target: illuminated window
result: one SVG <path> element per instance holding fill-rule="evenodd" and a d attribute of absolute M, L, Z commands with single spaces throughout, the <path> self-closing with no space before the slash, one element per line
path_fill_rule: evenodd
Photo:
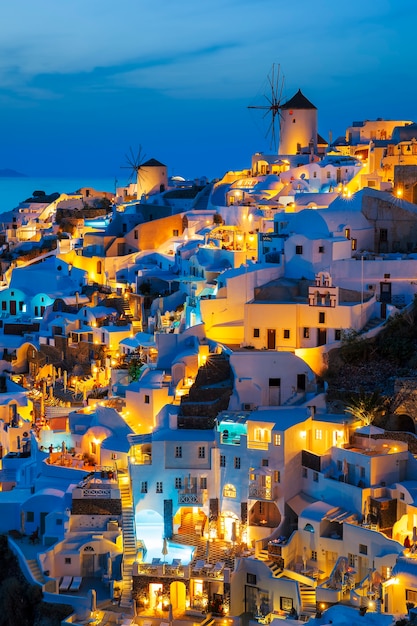
<path fill-rule="evenodd" d="M 278 470 L 274 471 L 274 482 L 279 483 L 280 483 L 280 471 L 276 471 Z"/>
<path fill-rule="evenodd" d="M 356 251 L 357 249 L 357 240 L 356 238 L 352 238 L 351 243 L 351 247 L 352 251 Z"/>
<path fill-rule="evenodd" d="M 225 497 L 232 498 L 236 498 L 236 488 L 231 484 L 226 484 L 224 487 L 223 492 L 223 496 Z"/>
<path fill-rule="evenodd" d="M 280 446 L 281 444 L 281 434 L 277 433 L 275 433 L 274 436 L 274 445 L 276 446 Z"/>
<path fill-rule="evenodd" d="M 322 434 L 323 434 L 321 429 L 316 429 L 315 434 L 315 439 L 318 440 L 322 440 Z"/>

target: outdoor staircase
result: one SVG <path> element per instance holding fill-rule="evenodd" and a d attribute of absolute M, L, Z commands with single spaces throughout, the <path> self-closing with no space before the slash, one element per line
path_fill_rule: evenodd
<path fill-rule="evenodd" d="M 310 586 L 299 583 L 300 594 L 301 600 L 302 610 L 301 608 L 300 618 L 306 617 L 308 618 L 316 616 L 316 591 L 315 587 Z"/>
<path fill-rule="evenodd" d="M 137 555 L 133 505 L 130 486 L 130 479 L 128 474 L 119 474 L 118 481 L 121 495 L 122 509 L 122 527 L 123 549 L 121 597 L 120 606 L 127 609 L 132 609 L 132 576 L 133 564 Z"/>
<path fill-rule="evenodd" d="M 36 559 L 28 559 L 26 562 L 33 578 L 35 580 L 41 585 L 44 585 L 46 581 Z"/>

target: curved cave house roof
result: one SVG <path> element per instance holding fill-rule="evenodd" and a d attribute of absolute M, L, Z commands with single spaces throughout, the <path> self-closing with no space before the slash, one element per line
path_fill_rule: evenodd
<path fill-rule="evenodd" d="M 413 139 L 417 140 L 417 123 L 413 123 L 405 126 L 399 126 L 395 127 L 392 133 L 391 141 L 388 143 L 395 143 L 395 144 L 406 141 L 410 141 Z"/>
<path fill-rule="evenodd" d="M 287 110 L 288 109 L 304 110 L 309 109 L 317 109 L 304 95 L 299 88 L 296 94 L 285 103 L 281 105 L 281 109 Z"/>

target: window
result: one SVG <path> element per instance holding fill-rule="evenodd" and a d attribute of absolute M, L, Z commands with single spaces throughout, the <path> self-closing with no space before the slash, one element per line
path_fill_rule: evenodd
<path fill-rule="evenodd" d="M 267 459 L 262 459 L 261 463 L 262 467 L 268 467 L 269 465 L 269 460 Z"/>
<path fill-rule="evenodd" d="M 355 555 L 351 553 L 348 553 L 348 563 L 349 567 L 355 567 Z"/>
<path fill-rule="evenodd" d="M 253 331 L 253 337 L 255 338 L 259 338 L 260 336 L 260 329 L 258 328 L 254 328 Z"/>
<path fill-rule="evenodd" d="M 63 519 L 61 518 L 57 518 L 56 521 L 56 525 L 58 526 L 62 526 L 63 524 Z"/>
<path fill-rule="evenodd" d="M 147 493 L 148 491 L 148 485 L 147 481 L 142 481 L 141 484 L 141 493 Z"/>
<path fill-rule="evenodd" d="M 356 251 L 357 249 L 357 240 L 356 238 L 352 238 L 351 241 L 351 249 L 352 251 Z"/>
<path fill-rule="evenodd" d="M 201 477 L 200 480 L 200 489 L 205 490 L 207 489 L 207 477 Z"/>
<path fill-rule="evenodd" d="M 255 574 L 247 573 L 247 584 L 252 585 L 256 585 L 257 583 L 257 578 Z"/>
<path fill-rule="evenodd" d="M 311 552 L 311 560 L 313 561 L 317 561 L 317 551 L 313 550 Z"/>
<path fill-rule="evenodd" d="M 199 446 L 198 449 L 198 458 L 203 459 L 205 458 L 205 447 L 203 446 Z"/>
<path fill-rule="evenodd" d="M 134 232 L 134 239 L 137 240 L 138 238 L 138 230 L 135 229 Z"/>
<path fill-rule="evenodd" d="M 387 242 L 388 240 L 388 230 L 386 229 L 380 229 L 379 234 L 379 241 L 382 242 Z"/>
<path fill-rule="evenodd" d="M 310 338 L 310 328 L 306 327 L 304 327 L 303 332 L 303 338 L 307 339 Z"/>
<path fill-rule="evenodd" d="M 317 178 L 317 173 L 315 170 L 313 173 L 313 178 Z"/>
<path fill-rule="evenodd" d="M 324 246 L 319 246 L 318 251 L 321 254 L 323 254 L 325 250 L 324 251 Z"/>
<path fill-rule="evenodd" d="M 306 467 L 303 467 L 302 470 L 302 476 L 303 478 L 307 478 L 308 476 L 308 471 Z"/>
<path fill-rule="evenodd" d="M 342 332 L 341 329 L 335 329 L 335 341 L 340 341 L 341 339 Z"/>
<path fill-rule="evenodd" d="M 288 329 L 284 329 L 283 334 L 284 339 L 289 339 L 290 337 L 290 330 Z"/>
<path fill-rule="evenodd" d="M 314 482 L 318 482 L 318 472 L 313 472 L 313 480 Z"/>
<path fill-rule="evenodd" d="M 220 467 L 226 467 L 226 456 L 224 455 L 220 455 Z"/>
<path fill-rule="evenodd" d="M 176 446 L 175 451 L 175 458 L 182 458 L 182 446 Z"/>
<path fill-rule="evenodd" d="M 161 481 L 157 481 L 156 486 L 156 493 L 163 493 L 163 482 Z"/>
<path fill-rule="evenodd" d="M 150 396 L 146 394 L 145 394 L 144 398 L 144 402 L 145 404 L 149 404 L 150 402 Z"/>
<path fill-rule="evenodd" d="M 298 255 L 302 255 L 303 253 L 303 246 L 301 245 L 297 245 L 295 251 L 296 254 Z"/>
<path fill-rule="evenodd" d="M 405 498 L 405 494 L 402 492 L 400 492 L 400 500 L 404 500 Z"/>
<path fill-rule="evenodd" d="M 362 467 L 358 468 L 360 469 L 360 476 L 361 478 L 365 478 L 365 467 L 360 466 Z"/>
<path fill-rule="evenodd" d="M 280 607 L 281 611 L 290 612 L 293 608 L 293 599 L 290 597 L 280 597 Z"/>
<path fill-rule="evenodd" d="M 277 433 L 275 433 L 274 436 L 274 445 L 276 446 L 280 446 L 281 444 L 281 434 Z"/>
<path fill-rule="evenodd" d="M 34 522 L 34 512 L 30 511 L 27 511 L 26 514 L 26 521 L 29 522 Z"/>
<path fill-rule="evenodd" d="M 5 311 L 7 310 L 7 303 L 6 301 L 2 301 L 1 306 L 2 310 Z"/>
<path fill-rule="evenodd" d="M 240 469 L 241 467 L 241 458 L 239 457 L 235 457 L 234 460 L 234 468 L 236 469 Z"/>
<path fill-rule="evenodd" d="M 71 557 L 65 557 L 65 563 L 66 565 L 69 564 L 67 565 L 71 564 Z"/>
<path fill-rule="evenodd" d="M 280 483 L 280 471 L 275 470 L 274 473 L 274 482 L 279 483 Z"/>
<path fill-rule="evenodd" d="M 322 440 L 323 437 L 322 436 L 323 434 L 321 429 L 316 429 L 315 432 L 315 439 L 318 440 Z"/>
<path fill-rule="evenodd" d="M 330 171 L 326 171 L 328 172 L 326 173 L 327 179 L 330 179 L 331 178 L 331 174 Z"/>
<path fill-rule="evenodd" d="M 314 528 L 311 523 L 307 523 L 304 528 L 304 531 L 310 532 L 311 533 L 315 533 Z"/>
<path fill-rule="evenodd" d="M 175 489 L 182 489 L 182 478 L 180 477 L 176 477 L 175 480 Z"/>
<path fill-rule="evenodd" d="M 346 239 L 350 239 L 350 228 L 345 228 L 345 235 Z"/>
<path fill-rule="evenodd" d="M 231 484 L 226 484 L 224 487 L 223 492 L 223 496 L 225 497 L 232 498 L 236 498 L 236 488 Z"/>
<path fill-rule="evenodd" d="M 406 589 L 406 601 L 411 603 L 416 604 L 417 602 L 417 591 L 415 590 L 410 589 Z"/>
<path fill-rule="evenodd" d="M 324 324 L 325 322 L 325 312 L 319 312 L 319 323 Z"/>
<path fill-rule="evenodd" d="M 179 235 L 179 231 L 178 229 L 174 229 L 173 231 L 173 235 L 174 237 L 178 237 Z"/>
<path fill-rule="evenodd" d="M 363 544 L 359 544 L 359 553 L 361 554 L 366 555 L 368 554 L 367 545 Z"/>

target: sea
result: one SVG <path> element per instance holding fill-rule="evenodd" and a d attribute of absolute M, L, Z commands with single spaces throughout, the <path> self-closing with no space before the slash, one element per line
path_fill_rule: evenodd
<path fill-rule="evenodd" d="M 48 177 L 0 177 L 0 213 L 5 212 L 17 207 L 19 204 L 32 196 L 34 191 L 43 191 L 47 194 L 56 192 L 61 193 L 69 193 L 74 192 L 83 187 L 90 187 L 100 191 L 115 192 L 116 181 L 114 177 L 102 178 L 83 176 L 70 178 Z M 117 186 L 123 185 L 124 181 L 118 181 Z"/>

